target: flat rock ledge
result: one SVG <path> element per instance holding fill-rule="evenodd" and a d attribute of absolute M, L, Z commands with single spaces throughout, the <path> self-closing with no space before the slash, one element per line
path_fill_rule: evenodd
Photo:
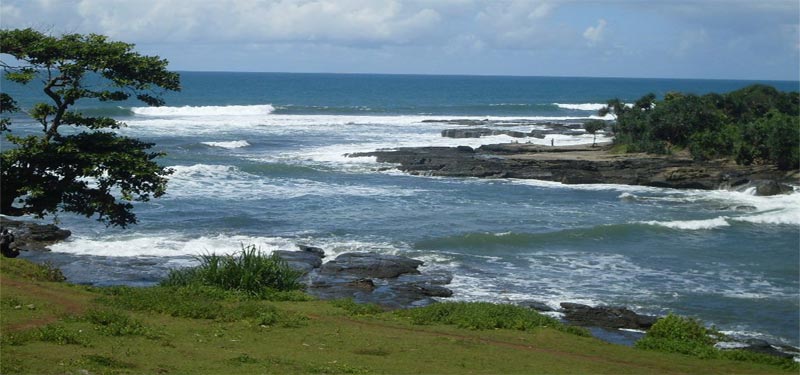
<path fill-rule="evenodd" d="M 0 226 L 8 229 L 14 235 L 15 240 L 10 247 L 23 251 L 33 250 L 36 251 L 45 251 L 49 250 L 47 247 L 53 244 L 64 240 L 71 236 L 71 231 L 60 228 L 53 224 L 38 224 L 33 222 L 13 220 L 6 217 L 0 217 Z"/>
<path fill-rule="evenodd" d="M 673 188 L 713 190 L 718 189 L 744 190 L 754 187 L 757 195 L 772 195 L 793 192 L 791 185 L 800 185 L 800 174 L 796 171 L 781 171 L 771 165 L 741 166 L 725 160 L 695 161 L 688 157 L 642 154 L 615 154 L 610 152 L 610 145 L 594 147 L 588 146 L 572 146 L 554 147 L 521 143 L 485 145 L 475 149 L 468 146 L 450 147 L 418 147 L 350 154 L 350 157 L 375 156 L 378 162 L 396 164 L 400 170 L 413 175 L 426 175 L 446 177 L 509 178 L 546 180 L 570 184 L 621 184 Z"/>
<path fill-rule="evenodd" d="M 306 284 L 308 293 L 322 299 L 352 298 L 358 303 L 374 303 L 386 308 L 394 309 L 423 306 L 436 302 L 435 297 L 452 297 L 452 291 L 444 286 L 452 281 L 452 273 L 445 271 L 435 271 L 423 273 L 418 268 L 424 264 L 419 260 L 401 256 L 373 253 L 344 253 L 329 261 L 323 262 L 325 255 L 322 249 L 315 247 L 300 245 L 300 251 L 275 251 L 289 266 L 303 273 L 302 281 Z"/>

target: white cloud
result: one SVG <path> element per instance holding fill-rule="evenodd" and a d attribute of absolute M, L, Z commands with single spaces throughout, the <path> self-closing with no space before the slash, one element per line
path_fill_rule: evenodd
<path fill-rule="evenodd" d="M 53 32 L 93 32 L 108 35 L 116 39 L 141 43 L 156 42 L 183 42 L 187 41 L 261 43 L 290 41 L 297 42 L 326 42 L 350 44 L 373 43 L 404 44 L 432 33 L 442 19 L 437 10 L 423 6 L 405 6 L 406 2 L 395 0 L 372 0 L 368 1 L 350 0 L 163 0 L 99 0 L 19 2 L 15 5 L 4 5 L 2 9 L 4 27 L 28 27 L 34 18 L 45 24 L 55 25 Z"/>
<path fill-rule="evenodd" d="M 595 45 L 602 41 L 604 37 L 605 29 L 607 25 L 607 21 L 604 19 L 599 19 L 597 25 L 598 26 L 591 26 L 586 29 L 583 34 L 583 37 L 588 41 L 589 45 Z"/>

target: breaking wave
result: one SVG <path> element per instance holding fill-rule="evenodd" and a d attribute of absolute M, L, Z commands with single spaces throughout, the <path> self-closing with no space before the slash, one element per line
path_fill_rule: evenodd
<path fill-rule="evenodd" d="M 156 107 L 134 107 L 130 109 L 134 114 L 142 116 L 179 116 L 183 117 L 190 116 L 246 116 L 269 115 L 276 109 L 270 104 L 263 105 L 240 105 L 218 106 L 190 106 L 172 107 L 168 106 Z"/>

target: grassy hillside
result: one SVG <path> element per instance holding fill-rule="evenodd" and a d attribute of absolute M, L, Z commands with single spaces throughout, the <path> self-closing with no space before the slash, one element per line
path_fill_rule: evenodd
<path fill-rule="evenodd" d="M 780 373 L 786 371 L 778 366 L 717 359 L 699 359 L 683 355 L 654 352 L 609 344 L 581 335 L 579 330 L 518 324 L 509 325 L 509 329 L 467 329 L 458 326 L 483 327 L 479 324 L 424 318 L 425 314 L 380 312 L 376 307 L 355 305 L 346 301 L 333 302 L 313 301 L 296 292 L 278 296 L 284 301 L 264 301 L 205 287 L 93 288 L 52 281 L 59 279 L 59 273 L 19 259 L 0 259 L 0 371 L 4 374 L 27 373 L 43 374 L 156 373 L 162 374 L 235 373 L 333 373 L 360 374 L 383 373 L 710 373 Z M 528 319 L 515 312 L 509 312 L 514 319 Z"/>

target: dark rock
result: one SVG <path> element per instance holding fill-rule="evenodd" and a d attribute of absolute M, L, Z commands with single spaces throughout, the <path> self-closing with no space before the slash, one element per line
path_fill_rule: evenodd
<path fill-rule="evenodd" d="M 363 289 L 370 291 L 373 291 L 376 287 L 374 282 L 370 279 L 362 278 L 363 279 L 359 279 L 351 281 L 347 283 L 347 286 Z"/>
<path fill-rule="evenodd" d="M 496 129 L 482 128 L 469 128 L 465 129 L 446 129 L 441 132 L 442 137 L 455 138 L 479 138 L 484 136 L 505 135 L 516 138 L 523 138 L 528 136 L 528 133 L 526 133 L 519 131 Z"/>
<path fill-rule="evenodd" d="M 411 258 L 371 253 L 346 253 L 322 265 L 320 269 L 312 271 L 308 276 L 308 293 L 322 299 L 352 298 L 358 303 L 374 303 L 390 309 L 424 306 L 436 302 L 432 297 L 450 297 L 453 292 L 444 286 L 452 281 L 452 273 L 445 271 L 436 271 L 422 275 L 417 269 L 423 262 Z"/>
<path fill-rule="evenodd" d="M 439 285 L 410 283 L 411 284 L 400 284 L 394 287 L 395 290 L 400 291 L 409 292 L 413 294 L 418 294 L 426 296 L 435 297 L 450 297 L 454 294 L 450 289 Z"/>
<path fill-rule="evenodd" d="M 744 189 L 749 184 L 740 181 L 770 180 L 798 182 L 773 166 L 742 166 L 720 161 L 696 161 L 686 157 L 639 154 L 610 154 L 607 147 L 572 146 L 554 147 L 522 143 L 482 145 L 472 152 L 464 152 L 458 148 L 436 147 L 400 148 L 396 150 L 353 154 L 352 157 L 369 156 L 376 157 L 378 162 L 397 164 L 399 169 L 414 175 L 427 175 L 449 177 L 507 178 L 535 179 L 572 184 L 601 183 L 712 190 L 731 187 L 731 181 L 737 183 L 736 189 Z M 783 192 L 792 187 L 778 182 L 778 189 Z M 763 191 L 768 192 L 764 186 Z"/>
<path fill-rule="evenodd" d="M 438 270 L 424 274 L 408 274 L 402 275 L 397 278 L 398 283 L 430 284 L 435 285 L 445 285 L 450 284 L 453 278 L 453 274 L 449 271 L 442 270 Z"/>
<path fill-rule="evenodd" d="M 793 358 L 793 355 L 779 350 L 774 347 L 768 342 L 764 340 L 758 339 L 751 339 L 744 341 L 748 346 L 741 349 L 743 350 L 785 358 Z"/>
<path fill-rule="evenodd" d="M 286 265 L 292 269 L 300 272 L 303 274 L 307 274 L 313 270 L 314 268 L 311 264 L 300 261 L 286 261 Z"/>
<path fill-rule="evenodd" d="M 373 253 L 345 253 L 338 256 L 335 260 L 325 263 L 320 270 L 320 274 L 325 275 L 347 274 L 360 277 L 375 278 L 394 278 L 404 274 L 410 273 L 415 274 L 420 272 L 416 269 L 424 262 L 417 260 L 400 256 L 389 255 Z"/>
<path fill-rule="evenodd" d="M 555 311 L 550 306 L 543 302 L 532 300 L 527 301 L 521 301 L 517 303 L 518 306 L 525 307 L 541 312 L 550 312 Z"/>
<path fill-rule="evenodd" d="M 7 228 L 15 235 L 15 240 L 11 246 L 21 250 L 47 250 L 47 246 L 66 239 L 72 234 L 69 230 L 62 229 L 52 224 L 38 224 L 33 222 L 12 220 L 4 217 L 0 217 L 0 226 Z"/>
<path fill-rule="evenodd" d="M 296 245 L 298 246 L 299 250 L 305 252 L 309 252 L 317 255 L 321 258 L 325 258 L 325 254 L 324 250 L 318 247 L 309 246 L 301 244 Z"/>
<path fill-rule="evenodd" d="M 784 184 L 778 182 L 773 180 L 767 181 L 755 181 L 756 189 L 755 194 L 758 196 L 771 196 L 775 195 L 791 193 L 793 190 L 791 186 Z"/>
<path fill-rule="evenodd" d="M 573 324 L 584 326 L 590 326 L 620 329 L 618 328 L 638 329 L 645 330 L 650 328 L 656 321 L 658 317 L 637 314 L 629 309 L 621 307 L 611 307 L 603 306 L 593 307 L 581 304 L 564 302 L 560 304 L 565 313 L 564 319 Z"/>
<path fill-rule="evenodd" d="M 319 268 L 322 264 L 322 260 L 320 256 L 315 253 L 303 251 L 297 251 L 277 250 L 272 253 L 274 254 L 282 259 L 287 262 L 299 262 L 309 264 L 313 268 Z"/>
<path fill-rule="evenodd" d="M 457 146 L 457 148 L 456 149 L 461 152 L 470 152 L 470 153 L 474 152 L 474 149 L 472 147 L 468 146 Z"/>

